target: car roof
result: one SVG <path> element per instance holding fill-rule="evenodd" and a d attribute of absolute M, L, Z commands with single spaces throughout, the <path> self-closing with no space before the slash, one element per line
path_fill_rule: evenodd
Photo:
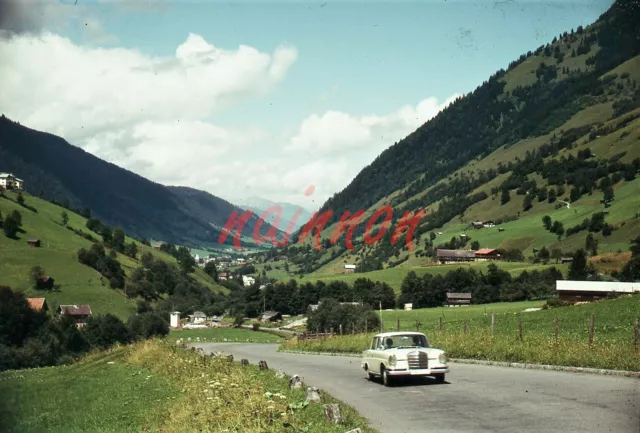
<path fill-rule="evenodd" d="M 426 336 L 424 333 L 412 331 L 407 331 L 405 332 L 399 331 L 395 332 L 389 332 L 376 334 L 374 337 L 390 337 L 404 335 L 417 335 Z"/>

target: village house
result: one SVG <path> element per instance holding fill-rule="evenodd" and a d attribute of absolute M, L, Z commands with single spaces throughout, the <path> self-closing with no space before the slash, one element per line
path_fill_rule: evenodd
<path fill-rule="evenodd" d="M 72 318 L 75 323 L 77 327 L 83 327 L 86 323 L 88 318 L 92 316 L 91 309 L 89 305 L 60 305 L 57 311 L 59 318 L 68 317 Z"/>
<path fill-rule="evenodd" d="M 344 267 L 344 272 L 345 274 L 354 273 L 356 268 L 356 265 L 352 264 L 345 264 Z"/>
<path fill-rule="evenodd" d="M 475 252 L 475 257 L 476 261 L 484 261 L 500 259 L 502 256 L 498 253 L 496 249 L 484 248 L 482 248 L 476 251 Z"/>
<path fill-rule="evenodd" d="M 614 295 L 640 293 L 640 282 L 633 282 L 629 283 L 625 282 L 595 281 L 581 281 L 559 280 L 556 283 L 556 291 L 560 299 L 572 302 L 592 302 Z"/>
<path fill-rule="evenodd" d="M 6 189 L 8 190 L 13 189 L 24 190 L 24 181 L 16 177 L 10 173 L 0 173 L 0 189 Z"/>
<path fill-rule="evenodd" d="M 450 293 L 446 293 L 447 304 L 449 307 L 456 306 L 466 306 L 471 304 L 471 300 L 472 296 L 471 293 Z"/>
<path fill-rule="evenodd" d="M 46 302 L 45 298 L 28 298 L 26 299 L 31 309 L 38 312 L 44 312 L 48 311 L 48 306 Z"/>
<path fill-rule="evenodd" d="M 437 249 L 437 259 L 443 264 L 449 263 L 464 262 L 470 262 L 475 261 L 475 252 L 470 250 L 455 250 L 441 249 Z"/>
<path fill-rule="evenodd" d="M 202 324 L 206 322 L 207 317 L 205 313 L 201 311 L 195 311 L 194 313 L 188 316 L 191 324 Z"/>

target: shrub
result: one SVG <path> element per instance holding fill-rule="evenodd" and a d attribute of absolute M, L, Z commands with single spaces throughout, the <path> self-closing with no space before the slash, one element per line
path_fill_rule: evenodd
<path fill-rule="evenodd" d="M 146 312 L 141 314 L 136 315 L 129 318 L 128 325 L 131 335 L 135 338 L 147 339 L 156 336 L 165 337 L 169 332 L 169 325 L 159 314 L 151 312 Z"/>
<path fill-rule="evenodd" d="M 253 331 L 259 331 L 260 327 L 260 324 L 258 323 L 253 323 L 252 326 Z"/>

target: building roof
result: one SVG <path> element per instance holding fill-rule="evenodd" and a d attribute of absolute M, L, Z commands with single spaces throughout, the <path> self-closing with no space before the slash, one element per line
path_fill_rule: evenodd
<path fill-rule="evenodd" d="M 59 305 L 59 309 L 62 314 L 74 316 L 78 315 L 82 316 L 83 315 L 92 315 L 92 313 L 89 305 Z"/>
<path fill-rule="evenodd" d="M 26 299 L 29 305 L 29 307 L 36 311 L 41 311 L 43 308 L 45 304 L 45 298 L 28 298 Z"/>
<path fill-rule="evenodd" d="M 482 248 L 474 252 L 477 256 L 478 254 L 483 255 L 490 254 L 496 251 L 495 249 L 486 248 Z"/>
<path fill-rule="evenodd" d="M 346 269 L 355 269 L 356 267 L 356 265 L 352 264 L 345 264 L 344 267 Z"/>
<path fill-rule="evenodd" d="M 563 292 L 597 292 L 620 293 L 640 293 L 640 282 L 622 282 L 600 281 L 581 281 L 559 280 L 556 283 L 556 291 Z"/>
<path fill-rule="evenodd" d="M 272 318 L 278 315 L 280 315 L 280 313 L 276 311 L 265 311 L 262 315 L 262 317 L 267 319 Z"/>
<path fill-rule="evenodd" d="M 471 293 L 453 293 L 450 292 L 446 293 L 447 298 L 467 299 L 471 299 L 472 296 Z"/>
<path fill-rule="evenodd" d="M 455 250 L 441 249 L 437 249 L 437 257 L 447 257 L 470 258 L 475 258 L 475 252 L 470 250 Z"/>

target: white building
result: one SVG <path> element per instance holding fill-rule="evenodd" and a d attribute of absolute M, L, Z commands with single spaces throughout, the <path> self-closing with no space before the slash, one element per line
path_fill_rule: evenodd
<path fill-rule="evenodd" d="M 16 177 L 10 173 L 0 173 L 0 188 L 7 189 L 17 189 L 24 190 L 24 181 Z"/>
<path fill-rule="evenodd" d="M 180 317 L 180 312 L 176 311 L 170 313 L 170 327 L 175 328 L 179 327 Z"/>
<path fill-rule="evenodd" d="M 344 273 L 351 273 L 355 272 L 356 266 L 355 264 L 345 264 L 344 267 Z"/>

